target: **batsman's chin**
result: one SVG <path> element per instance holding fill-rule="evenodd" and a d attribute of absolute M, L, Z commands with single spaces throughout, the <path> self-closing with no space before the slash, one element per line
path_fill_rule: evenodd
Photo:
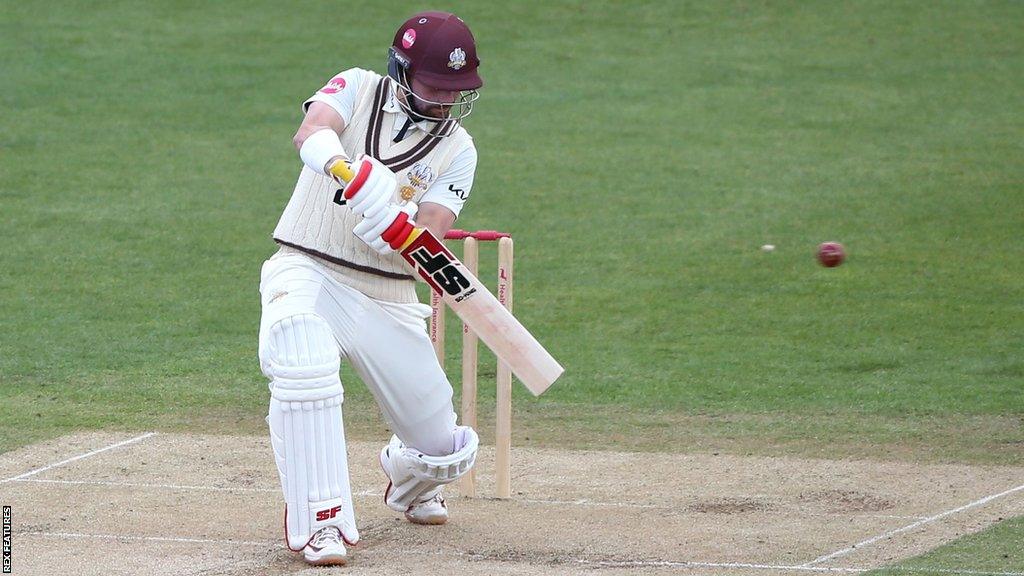
<path fill-rule="evenodd" d="M 450 118 L 452 106 L 441 104 L 435 104 L 424 107 L 420 113 L 421 115 L 432 120 L 444 120 Z"/>

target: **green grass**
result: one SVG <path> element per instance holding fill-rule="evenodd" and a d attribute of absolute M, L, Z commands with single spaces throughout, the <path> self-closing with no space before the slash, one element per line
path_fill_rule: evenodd
<path fill-rule="evenodd" d="M 566 1 L 539 12 L 523 3 L 507 14 L 476 6 L 465 12 L 481 40 L 487 91 L 471 127 L 483 155 L 475 194 L 460 226 L 510 229 L 519 237 L 517 312 L 568 367 L 567 376 L 540 402 L 629 406 L 642 410 L 731 413 L 850 412 L 910 419 L 948 414 L 1020 415 L 1024 406 L 1020 264 L 1021 188 L 1021 37 L 1013 34 L 1024 12 L 1016 3 L 822 5 L 739 3 L 639 8 Z M 260 261 L 273 249 L 267 238 L 298 168 L 289 138 L 299 118 L 296 104 L 339 67 L 376 67 L 398 14 L 371 8 L 362 27 L 344 27 L 271 4 L 247 11 L 182 2 L 147 6 L 81 3 L 48 12 L 12 4 L 5 29 L 3 74 L 15 89 L 4 91 L 2 203 L 9 243 L 1 289 L 4 390 L 21 401 L 45 384 L 97 407 L 99 421 L 132 418 L 128 413 L 178 412 L 178 405 L 248 411 L 263 389 L 254 363 L 255 279 Z M 835 271 L 816 268 L 809 255 L 817 242 L 832 237 L 848 243 L 851 262 Z M 298 36 L 324 38 L 315 56 Z M 755 250 L 767 241 L 780 247 L 771 255 Z M 2 447 L 19 443 L 7 433 Z"/>
<path fill-rule="evenodd" d="M 859 415 L 904 421 L 953 415 L 1015 417 L 1024 414 L 1024 302 L 1021 227 L 1024 222 L 1022 118 L 1024 6 L 1010 2 L 805 4 L 752 2 L 643 4 L 560 2 L 495 9 L 473 4 L 463 11 L 480 40 L 486 96 L 469 124 L 482 155 L 475 194 L 459 226 L 504 228 L 517 234 L 517 312 L 569 369 L 541 404 L 598 405 L 667 413 Z M 256 279 L 260 262 L 274 249 L 268 239 L 299 166 L 289 139 L 299 120 L 298 103 L 341 67 L 379 67 L 395 22 L 405 13 L 363 6 L 361 26 L 343 26 L 322 3 L 300 10 L 268 3 L 248 10 L 190 2 L 152 4 L 71 2 L 56 10 L 8 2 L 3 23 L 4 76 L 0 194 L 8 243 L 0 289 L 0 369 L 8 405 L 33 406 L 36 396 L 55 398 L 6 420 L 0 449 L 48 434 L 49 427 L 142 423 L 155 414 L 259 412 L 265 390 L 255 365 Z M 849 264 L 829 271 L 813 265 L 812 248 L 826 238 L 846 242 Z M 360 386 L 349 386 L 356 402 L 370 399 Z M 779 246 L 771 255 L 756 250 L 764 242 Z"/>
<path fill-rule="evenodd" d="M 1024 516 L 1002 522 L 981 532 L 964 537 L 921 556 L 902 562 L 890 567 L 866 573 L 865 576 L 945 576 L 952 573 L 967 573 L 980 575 L 1019 572 L 1024 565 L 1024 547 L 1021 543 L 1021 534 L 1024 534 Z"/>
<path fill-rule="evenodd" d="M 516 443 L 644 450 L 708 450 L 1022 465 L 1024 436 L 1024 162 L 1024 4 L 1010 1 L 863 2 L 558 2 L 460 6 L 479 41 L 485 94 L 469 124 L 481 155 L 475 190 L 459 227 L 509 229 L 517 238 L 516 313 L 566 366 L 566 375 L 540 400 L 517 388 Z M 269 237 L 300 167 L 289 139 L 300 121 L 299 103 L 339 70 L 355 65 L 380 70 L 396 24 L 423 3 L 396 10 L 379 3 L 93 2 L 0 2 L 0 208 L 4 237 L 0 295 L 0 451 L 83 428 L 262 432 L 267 393 L 256 360 L 258 266 L 274 249 Z M 369 393 L 346 371 L 347 420 L 355 435 L 383 436 Z M 1021 539 L 1022 523 L 1016 520 L 952 546 L 973 558 L 997 558 L 1001 546 Z M 813 248 L 822 240 L 842 240 L 851 254 L 846 265 L 830 270 L 814 265 Z M 1022 571 L 1019 555 L 991 565 Z M 954 565 L 955 553 L 942 549 L 937 565 Z M 480 404 L 487 407 L 494 393 L 484 385 Z"/>
<path fill-rule="evenodd" d="M 1024 240 L 1024 112 L 1024 4 L 1016 2 L 737 2 L 522 2 L 500 8 L 473 2 L 459 9 L 479 38 L 485 94 L 468 125 L 482 154 L 475 189 L 459 227 L 509 229 L 517 237 L 516 313 L 566 366 L 567 374 L 537 401 L 516 389 L 518 442 L 661 450 L 724 446 L 743 451 L 1020 464 L 1024 429 Z M 380 70 L 395 24 L 421 5 L 396 10 L 377 4 L 195 2 L 52 2 L 41 4 L 0 3 L 0 202 L 5 242 L 0 288 L 0 451 L 80 428 L 262 430 L 267 392 L 255 360 L 258 266 L 274 249 L 269 237 L 300 167 L 289 138 L 300 121 L 299 103 L 338 70 L 354 65 Z M 377 434 L 371 397 L 346 371 L 350 425 Z M 814 265 L 814 245 L 832 239 L 846 243 L 850 261 L 835 270 Z"/>

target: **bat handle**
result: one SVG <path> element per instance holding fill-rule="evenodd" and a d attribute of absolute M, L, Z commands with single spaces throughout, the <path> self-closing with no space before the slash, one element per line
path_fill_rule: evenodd
<path fill-rule="evenodd" d="M 355 176 L 355 174 L 344 160 L 338 160 L 332 164 L 329 168 L 330 173 L 341 179 L 347 183 L 352 181 Z M 424 228 L 420 227 L 415 227 L 403 243 L 398 250 L 403 251 L 410 245 L 424 232 Z"/>
<path fill-rule="evenodd" d="M 420 235 L 427 231 L 425 228 L 416 226 L 412 229 L 410 233 L 406 239 L 397 250 L 399 252 L 404 252 L 409 246 L 415 242 Z"/>
<path fill-rule="evenodd" d="M 355 176 L 355 175 L 347 163 L 343 160 L 338 160 L 331 165 L 329 169 L 330 173 L 341 179 L 347 183 L 351 181 Z"/>

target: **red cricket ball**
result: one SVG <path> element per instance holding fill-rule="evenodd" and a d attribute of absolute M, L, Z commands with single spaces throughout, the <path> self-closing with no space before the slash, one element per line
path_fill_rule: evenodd
<path fill-rule="evenodd" d="M 824 242 L 819 245 L 817 251 L 817 259 L 821 265 L 829 268 L 839 266 L 845 259 L 845 251 L 842 245 L 837 242 Z"/>

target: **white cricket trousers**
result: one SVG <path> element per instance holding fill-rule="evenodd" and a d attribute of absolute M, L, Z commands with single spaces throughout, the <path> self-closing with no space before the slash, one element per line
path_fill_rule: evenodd
<path fill-rule="evenodd" d="M 399 304 L 374 300 L 360 292 L 333 279 L 315 260 L 302 254 L 277 253 L 263 264 L 260 287 L 262 310 L 259 340 L 260 360 L 263 367 L 269 328 L 279 320 L 297 314 L 317 314 L 330 326 L 342 358 L 348 361 L 370 390 L 392 430 L 405 444 L 429 455 L 439 456 L 453 453 L 453 431 L 457 423 L 452 403 L 453 389 L 438 362 L 426 331 L 425 318 L 430 315 L 430 308 L 422 304 Z"/>

